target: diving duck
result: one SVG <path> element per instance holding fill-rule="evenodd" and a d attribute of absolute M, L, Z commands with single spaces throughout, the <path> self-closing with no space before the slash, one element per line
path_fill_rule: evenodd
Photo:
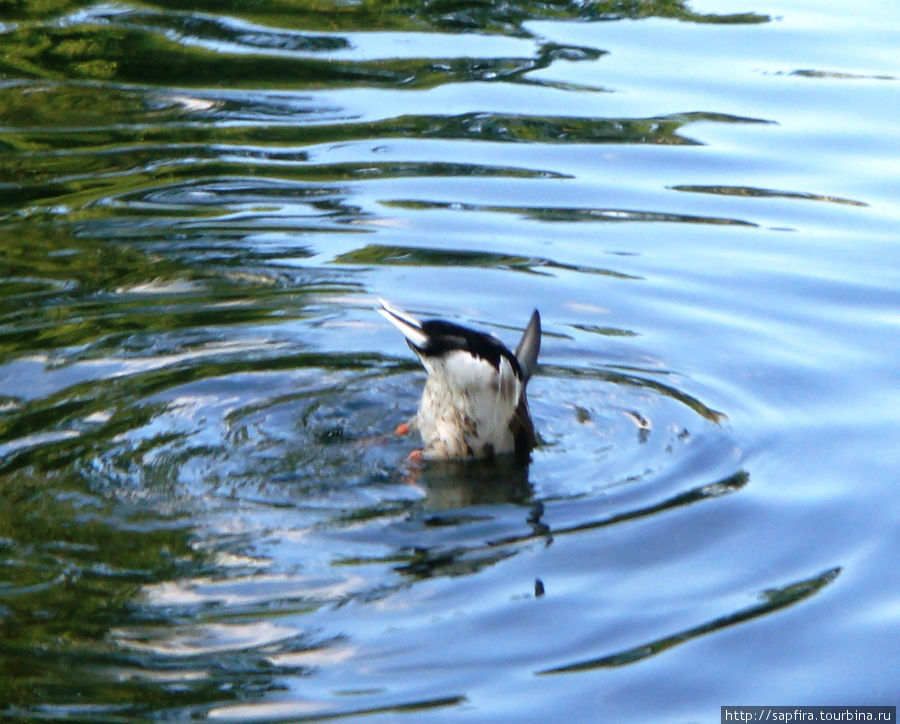
<path fill-rule="evenodd" d="M 512 452 L 520 462 L 526 462 L 537 441 L 526 398 L 526 386 L 535 369 L 541 341 L 540 313 L 535 309 L 514 354 L 495 337 L 451 322 L 436 319 L 421 321 L 379 298 L 378 312 L 399 329 L 427 372 L 427 378 L 417 414 L 409 422 L 398 427 L 399 434 L 416 429 L 423 439 L 423 449 L 410 457 L 427 460 L 459 460 L 491 457 Z"/>

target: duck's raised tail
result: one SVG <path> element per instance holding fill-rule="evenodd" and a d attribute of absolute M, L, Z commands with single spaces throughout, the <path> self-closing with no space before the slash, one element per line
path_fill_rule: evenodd
<path fill-rule="evenodd" d="M 515 351 L 515 356 L 521 368 L 526 382 L 532 375 L 536 367 L 541 341 L 541 321 L 539 312 L 535 308 L 528 325 Z"/>
<path fill-rule="evenodd" d="M 419 320 L 405 312 L 395 307 L 384 300 L 379 298 L 380 306 L 375 309 L 401 332 L 411 345 L 417 349 L 421 349 L 425 348 L 428 342 L 428 336 L 422 331 L 422 324 Z"/>

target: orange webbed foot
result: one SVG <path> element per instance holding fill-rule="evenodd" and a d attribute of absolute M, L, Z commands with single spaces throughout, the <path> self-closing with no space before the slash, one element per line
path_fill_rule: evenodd
<path fill-rule="evenodd" d="M 402 423 L 396 427 L 394 431 L 394 435 L 403 436 L 407 435 L 410 431 L 410 427 L 409 423 Z"/>

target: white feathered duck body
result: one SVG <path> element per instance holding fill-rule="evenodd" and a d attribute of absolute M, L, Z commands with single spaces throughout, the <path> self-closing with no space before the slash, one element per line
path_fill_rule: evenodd
<path fill-rule="evenodd" d="M 535 369 L 541 341 L 540 314 L 535 309 L 514 354 L 495 337 L 448 321 L 433 319 L 422 321 L 382 300 L 376 310 L 400 330 L 426 370 L 427 378 L 417 414 L 406 424 L 398 427 L 398 433 L 415 429 L 421 436 L 424 448 L 410 456 L 427 460 L 467 460 L 511 454 L 522 463 L 526 463 L 537 441 L 526 397 L 526 386 Z"/>

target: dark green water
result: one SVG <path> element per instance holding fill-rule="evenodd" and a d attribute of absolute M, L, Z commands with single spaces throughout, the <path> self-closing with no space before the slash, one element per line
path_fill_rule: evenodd
<path fill-rule="evenodd" d="M 0 716 L 8 720 L 93 721 L 177 720 L 258 721 L 359 717 L 367 721 L 716 721 L 724 704 L 896 705 L 900 696 L 900 576 L 898 572 L 900 233 L 897 175 L 898 18 L 888 2 L 725 2 L 272 2 L 103 4 L 0 2 Z M 371 309 L 376 298 L 492 331 L 512 345 L 536 306 L 545 320 L 541 364 L 528 392 L 542 442 L 528 469 L 404 465 L 415 442 L 388 434 L 415 410 L 423 376 L 401 338 Z"/>

